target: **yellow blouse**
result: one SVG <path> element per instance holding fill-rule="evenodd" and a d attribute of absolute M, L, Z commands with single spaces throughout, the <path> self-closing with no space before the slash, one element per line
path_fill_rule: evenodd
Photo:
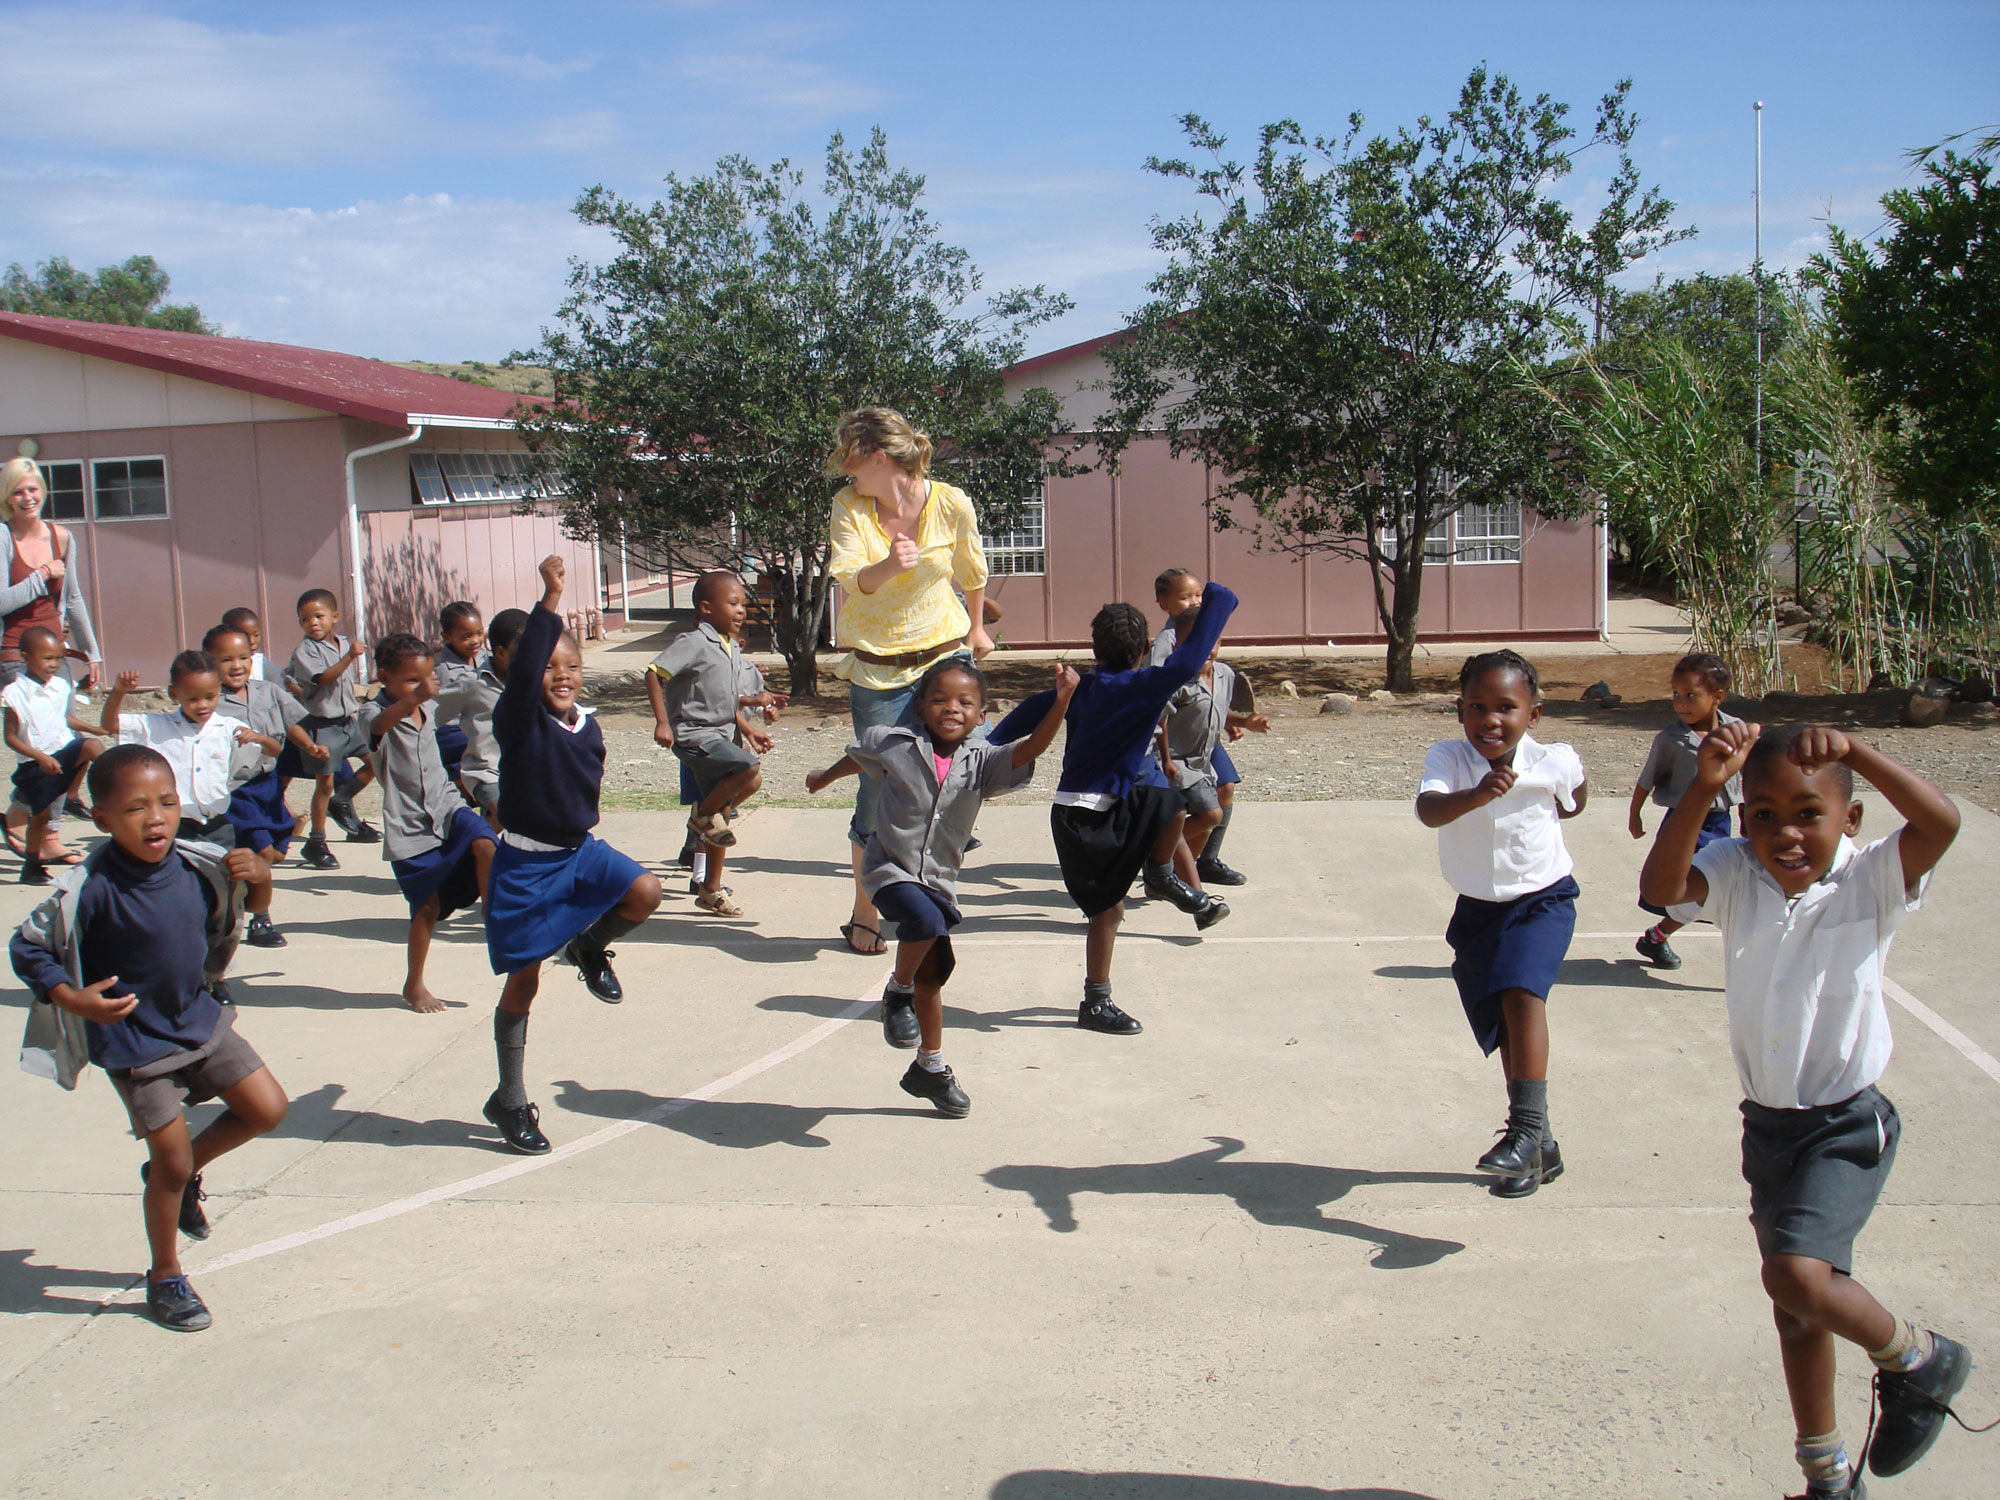
<path fill-rule="evenodd" d="M 913 535 L 921 551 L 917 565 L 890 578 L 873 593 L 861 593 L 854 582 L 859 571 L 890 556 L 890 539 L 881 525 L 874 501 L 859 496 L 851 485 L 838 492 L 832 501 L 830 575 L 845 593 L 835 633 L 850 652 L 835 668 L 835 676 L 861 687 L 884 689 L 906 686 L 920 676 L 928 663 L 897 667 L 863 661 L 852 654 L 854 648 L 888 656 L 925 650 L 968 635 L 969 615 L 951 585 L 968 590 L 984 588 L 988 577 L 975 510 L 963 491 L 934 480 Z"/>

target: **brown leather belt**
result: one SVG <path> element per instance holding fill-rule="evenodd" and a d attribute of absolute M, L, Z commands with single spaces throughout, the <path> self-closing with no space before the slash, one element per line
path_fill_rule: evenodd
<path fill-rule="evenodd" d="M 965 648 L 963 639 L 955 639 L 930 648 L 893 655 L 887 655 L 854 648 L 852 654 L 859 659 L 870 664 L 892 667 L 903 667 L 925 663 L 941 655 Z"/>

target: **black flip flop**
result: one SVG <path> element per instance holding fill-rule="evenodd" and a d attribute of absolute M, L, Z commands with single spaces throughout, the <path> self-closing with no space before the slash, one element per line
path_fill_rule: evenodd
<path fill-rule="evenodd" d="M 843 923 L 839 929 L 851 952 L 865 956 L 880 956 L 888 951 L 881 938 L 879 928 L 873 928 L 858 922 Z M 870 933 L 875 946 L 871 947 L 860 947 L 855 945 L 854 934 L 858 930 Z"/>

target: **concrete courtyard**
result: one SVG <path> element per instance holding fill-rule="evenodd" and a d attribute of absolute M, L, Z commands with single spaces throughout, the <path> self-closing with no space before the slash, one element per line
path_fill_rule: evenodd
<path fill-rule="evenodd" d="M 554 1156 L 507 1156 L 478 1112 L 492 1084 L 491 978 L 476 918 L 441 932 L 430 981 L 456 1008 L 427 1018 L 400 1008 L 405 913 L 377 849 L 338 845 L 340 872 L 283 871 L 275 914 L 291 946 L 238 961 L 241 1026 L 295 1099 L 288 1123 L 210 1172 L 214 1237 L 185 1256 L 215 1328 L 178 1338 L 142 1316 L 137 1147 L 110 1086 L 93 1072 L 73 1096 L 17 1071 L 0 1078 L 0 1128 L 14 1147 L 0 1202 L 0 1492 L 39 1496 L 782 1496 L 1039 1500 L 1779 1496 L 1802 1487 L 1737 1164 L 1737 1109 L 1713 931 L 1690 930 L 1678 974 L 1646 970 L 1632 952 L 1639 857 L 1609 796 L 1567 829 L 1584 891 L 1577 938 L 1553 1004 L 1552 1112 L 1569 1171 L 1527 1201 L 1497 1201 L 1470 1169 L 1504 1114 L 1499 1072 L 1471 1043 L 1446 970 L 1449 894 L 1407 802 L 1244 804 L 1229 854 L 1254 879 L 1207 937 L 1159 903 L 1135 907 L 1119 952 L 1116 995 L 1147 1027 L 1130 1041 L 1076 1031 L 1082 927 L 1060 894 L 1043 808 L 993 806 L 969 866 L 945 1049 L 974 1103 L 970 1119 L 948 1122 L 904 1095 L 871 1009 L 888 964 L 844 952 L 844 811 L 768 809 L 747 818 L 730 878 L 751 919 L 731 925 L 694 913 L 683 882 L 616 958 L 629 999 L 603 1006 L 565 969 L 550 969 L 530 1034 L 527 1070 Z M 1967 804 L 1965 830 L 1892 958 L 1897 1055 L 1885 1083 L 1906 1121 L 1901 1157 L 1856 1269 L 1888 1304 L 1966 1340 L 1979 1362 L 1962 1402 L 1969 1421 L 2000 1414 L 2000 1012 L 2000 818 Z M 1947 1430 L 1929 1459 L 1876 1500 L 1961 1500 L 2000 1492 L 2000 1439 Z M 611 815 L 602 832 L 662 869 L 680 842 L 674 817 Z M 1843 1352 L 1842 1428 L 1858 1447 L 1867 1410 L 1865 1362 Z M 36 893 L 5 886 L 0 915 L 15 924 Z M 0 1023 L 19 1027 L 26 995 L 10 986 Z"/>

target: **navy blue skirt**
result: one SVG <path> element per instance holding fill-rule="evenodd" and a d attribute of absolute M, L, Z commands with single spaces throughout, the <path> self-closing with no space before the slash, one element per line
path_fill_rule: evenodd
<path fill-rule="evenodd" d="M 1223 743 L 1219 742 L 1210 751 L 1210 763 L 1216 774 L 1217 786 L 1232 784 L 1240 782 L 1240 775 Z"/>
<path fill-rule="evenodd" d="M 274 847 L 280 855 L 287 853 L 295 831 L 296 821 L 285 801 L 281 780 L 275 768 L 235 789 L 225 815 L 235 834 L 235 846 L 259 852 Z"/>
<path fill-rule="evenodd" d="M 457 723 L 442 723 L 436 727 L 436 741 L 447 778 L 454 781 L 459 778 L 460 764 L 468 744 L 467 736 Z"/>
<path fill-rule="evenodd" d="M 1698 834 L 1696 853 L 1718 839 L 1730 837 L 1729 814 L 1726 808 L 1711 807 Z M 1647 902 L 1642 897 L 1638 903 L 1642 909 L 1651 914 L 1663 917 L 1669 915 L 1665 908 Z M 1664 818 L 1655 836 L 1667 825 Z"/>
<path fill-rule="evenodd" d="M 570 850 L 530 851 L 500 840 L 490 869 L 486 916 L 486 934 L 491 966 L 496 974 L 512 974 L 550 957 L 618 903 L 645 870 L 636 861 L 596 837 L 587 837 L 583 845 Z"/>
<path fill-rule="evenodd" d="M 1546 1000 L 1556 980 L 1574 932 L 1577 883 L 1567 875 L 1551 885 L 1508 902 L 1490 902 L 1460 895 L 1446 937 L 1454 953 L 1452 971 L 1469 1024 L 1484 1052 L 1490 1055 L 1500 1044 L 1503 1020 L 1499 994 L 1510 989 L 1523 989 Z"/>
<path fill-rule="evenodd" d="M 439 901 L 439 920 L 478 904 L 480 897 L 473 847 L 479 840 L 496 841 L 490 825 L 472 809 L 461 807 L 455 810 L 443 843 L 425 854 L 391 862 L 392 871 L 413 915 L 435 895 Z"/>
<path fill-rule="evenodd" d="M 38 814 L 64 796 L 76 772 L 84 745 L 82 737 L 76 737 L 52 755 L 60 769 L 53 775 L 44 771 L 33 760 L 22 760 L 13 774 L 13 800 L 33 814 Z"/>

